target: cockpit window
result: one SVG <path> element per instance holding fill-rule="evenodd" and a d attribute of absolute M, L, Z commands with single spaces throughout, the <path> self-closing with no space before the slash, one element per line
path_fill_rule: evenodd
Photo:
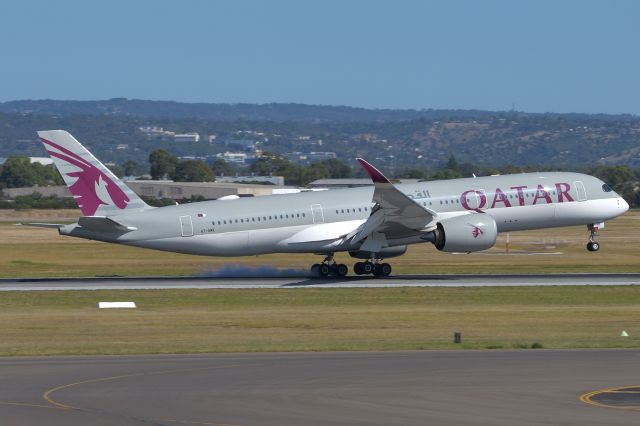
<path fill-rule="evenodd" d="M 602 185 L 602 190 L 605 192 L 611 192 L 613 191 L 611 187 L 607 184 L 606 183 Z"/>

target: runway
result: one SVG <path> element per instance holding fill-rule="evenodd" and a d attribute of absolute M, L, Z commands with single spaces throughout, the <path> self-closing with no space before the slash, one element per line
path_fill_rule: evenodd
<path fill-rule="evenodd" d="M 109 357 L 2 358 L 0 364 L 0 424 L 95 425 L 303 425 L 479 425 L 637 425 L 639 413 L 633 409 L 604 408 L 580 399 L 586 393 L 603 388 L 640 385 L 637 367 L 640 357 L 640 350 L 555 350 L 465 351 L 254 354 Z"/>
<path fill-rule="evenodd" d="M 0 279 L 0 291 L 77 290 L 199 289 L 302 288 L 343 288 L 426 287 L 476 287 L 501 286 L 625 285 L 640 285 L 640 273 L 599 274 L 551 274 L 529 275 L 508 274 L 486 275 L 482 274 L 472 275 L 401 275 L 379 278 L 357 276 L 336 278 L 309 278 L 299 274 L 290 274 L 290 276 L 270 276 L 266 277 L 254 276 L 173 277 L 118 277 L 72 278 L 10 279 Z"/>

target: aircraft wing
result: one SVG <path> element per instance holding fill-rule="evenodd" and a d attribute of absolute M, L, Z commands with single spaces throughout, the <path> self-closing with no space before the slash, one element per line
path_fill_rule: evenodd
<path fill-rule="evenodd" d="M 353 244 L 366 239 L 396 239 L 414 236 L 421 234 L 432 229 L 436 225 L 432 225 L 437 213 L 422 206 L 396 188 L 378 169 L 363 159 L 359 158 L 357 160 L 371 178 L 375 187 L 372 201 L 375 203 L 370 216 L 365 223 L 345 237 Z"/>

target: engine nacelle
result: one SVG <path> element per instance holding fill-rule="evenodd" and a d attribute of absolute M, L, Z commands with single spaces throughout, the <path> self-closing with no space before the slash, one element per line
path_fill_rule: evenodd
<path fill-rule="evenodd" d="M 404 254 L 407 250 L 407 245 L 400 245 L 402 246 L 385 247 L 375 254 L 377 258 L 390 258 L 400 256 Z M 349 253 L 351 257 L 361 259 L 371 259 L 371 253 L 367 251 L 350 251 Z"/>
<path fill-rule="evenodd" d="M 466 215 L 457 216 L 443 220 L 437 224 L 437 229 L 422 237 L 422 239 L 432 242 L 438 250 L 448 252 L 474 252 L 489 249 L 495 245 L 497 238 L 497 225 L 494 219 L 488 214 L 464 214 Z"/>

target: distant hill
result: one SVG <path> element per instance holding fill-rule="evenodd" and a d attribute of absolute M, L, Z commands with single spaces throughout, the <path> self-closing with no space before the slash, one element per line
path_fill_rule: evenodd
<path fill-rule="evenodd" d="M 103 160 L 121 163 L 129 159 L 145 162 L 150 151 L 156 148 L 168 149 L 176 155 L 210 157 L 222 152 L 255 149 L 296 156 L 316 152 L 334 152 L 339 159 L 351 162 L 357 156 L 366 157 L 390 172 L 408 168 L 430 169 L 443 165 L 452 154 L 458 161 L 483 166 L 512 164 L 516 166 L 571 167 L 598 164 L 640 165 L 640 118 L 632 115 L 578 114 L 541 114 L 468 110 L 375 110 L 338 106 L 321 106 L 294 104 L 214 104 L 118 99 L 100 101 L 23 100 L 0 103 L 0 158 L 15 155 L 43 156 L 44 152 L 35 135 L 36 130 L 58 128 L 67 129 L 89 146 Z M 197 132 L 202 136 L 199 143 L 177 143 L 170 138 L 152 139 L 139 130 L 144 126 L 156 126 L 175 133 Z M 209 144 L 208 135 L 216 135 L 215 141 Z"/>
<path fill-rule="evenodd" d="M 487 117 L 496 113 L 477 110 L 433 110 L 370 109 L 342 106 L 330 106 L 287 103 L 253 104 L 197 103 L 185 103 L 170 101 L 156 101 L 120 98 L 107 100 L 92 101 L 56 100 L 19 100 L 0 103 L 0 112 L 15 113 L 43 114 L 64 116 L 75 115 L 103 115 L 174 118 L 189 118 L 225 120 L 274 121 L 278 122 L 297 121 L 316 123 L 329 122 L 394 122 L 421 119 L 468 118 Z"/>

